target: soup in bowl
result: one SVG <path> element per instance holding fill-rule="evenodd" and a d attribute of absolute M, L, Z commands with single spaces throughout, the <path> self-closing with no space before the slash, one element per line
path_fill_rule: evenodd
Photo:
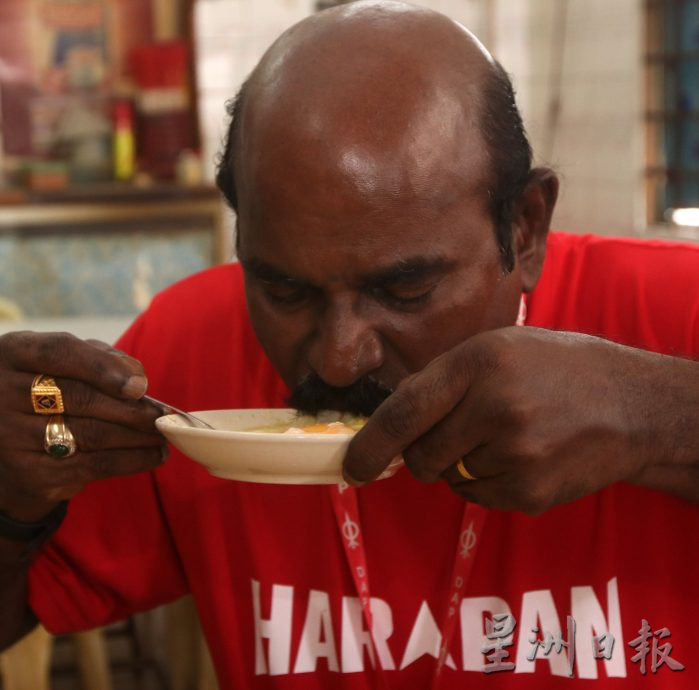
<path fill-rule="evenodd" d="M 174 447 L 193 460 L 201 464 L 217 477 L 242 481 L 289 484 L 329 484 L 342 482 L 342 463 L 352 437 L 366 422 L 366 418 L 352 416 L 345 413 L 326 411 L 315 416 L 301 415 L 294 409 L 247 409 L 243 410 L 213 410 L 192 412 L 199 418 L 211 425 L 213 429 L 193 428 L 178 415 L 163 416 L 156 421 L 156 426 Z M 400 464 L 398 460 L 393 462 L 386 476 L 392 474 Z"/>

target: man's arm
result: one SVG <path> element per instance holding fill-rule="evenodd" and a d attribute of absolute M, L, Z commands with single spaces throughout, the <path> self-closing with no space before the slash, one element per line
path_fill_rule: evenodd
<path fill-rule="evenodd" d="M 652 451 L 652 455 L 637 474 L 629 478 L 631 483 L 668 492 L 699 504 L 699 362 L 666 356 L 659 359 L 657 369 L 646 372 L 639 382 L 639 386 L 645 389 L 644 399 L 639 406 L 639 415 L 644 415 L 643 422 L 648 431 L 645 443 Z"/>
<path fill-rule="evenodd" d="M 0 536 L 0 613 L 0 651 L 10 646 L 33 629 L 38 622 L 28 603 L 28 572 L 31 562 L 38 552 L 45 539 L 38 543 L 29 543 L 7 539 Z M 0 491 L 0 503 L 2 516 L 25 525 L 39 525 L 58 506 L 57 502 L 34 499 L 30 496 L 5 491 Z"/>
<path fill-rule="evenodd" d="M 140 363 L 103 345 L 85 342 L 67 334 L 50 334 L 23 332 L 0 336 L 0 498 L 0 513 L 10 521 L 33 525 L 41 521 L 61 502 L 71 499 L 88 483 L 94 480 L 152 469 L 163 463 L 165 442 L 153 425 L 159 413 L 155 407 L 140 399 L 148 385 Z M 40 546 L 14 541 L 16 535 L 0 532 L 0 648 L 7 647 L 37 624 L 28 602 L 27 574 L 29 561 Z M 65 421 L 74 435 L 78 450 L 73 456 L 57 459 L 49 456 L 43 448 L 48 416 L 35 413 L 31 400 L 32 381 L 38 372 L 53 377 L 61 390 L 65 409 Z M 14 526 L 6 520 L 2 528 L 11 530 Z"/>
<path fill-rule="evenodd" d="M 0 610 L 2 614 L 0 618 L 0 651 L 4 650 L 32 630 L 37 625 L 37 620 L 28 604 L 27 577 L 29 563 L 21 559 L 26 546 L 0 539 Z"/>
<path fill-rule="evenodd" d="M 628 481 L 668 491 L 699 503 L 699 362 L 650 353 L 589 336 L 524 327 L 503 329 L 479 334 L 433 361 L 422 371 L 403 382 L 352 441 L 345 462 L 345 475 L 352 484 L 375 479 L 395 456 L 402 454 L 410 471 L 424 482 L 445 479 L 463 498 L 490 507 L 539 514 L 554 506 L 595 492 L 617 481 Z M 477 481 L 465 480 L 454 465 L 460 460 Z"/>

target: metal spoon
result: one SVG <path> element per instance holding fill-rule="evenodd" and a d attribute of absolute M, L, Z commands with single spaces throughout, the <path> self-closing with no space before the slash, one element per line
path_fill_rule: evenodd
<path fill-rule="evenodd" d="M 191 426 L 197 428 L 203 428 L 213 430 L 214 428 L 206 422 L 199 418 L 191 414 L 169 404 L 158 400 L 148 395 L 144 395 L 143 399 L 147 400 L 156 406 L 165 414 L 176 414 L 182 417 Z"/>

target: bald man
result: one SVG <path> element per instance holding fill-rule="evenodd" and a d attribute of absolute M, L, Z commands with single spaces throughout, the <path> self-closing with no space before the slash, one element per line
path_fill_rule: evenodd
<path fill-rule="evenodd" d="M 547 239 L 558 183 L 551 170 L 531 168 L 531 154 L 508 78 L 473 35 L 440 14 L 397 2 L 358 2 L 320 13 L 287 30 L 267 52 L 236 99 L 216 182 L 237 213 L 239 265 L 223 265 L 191 278 L 161 294 L 119 342 L 126 355 L 60 335 L 15 334 L 2 340 L 2 379 L 6 384 L 0 498 L 3 559 L 0 628 L 5 645 L 39 620 L 54 632 L 94 627 L 193 593 L 223 688 L 458 688 L 506 683 L 521 689 L 596 684 L 605 689 L 638 674 L 645 643 L 660 687 L 695 687 L 689 648 L 699 563 L 684 554 L 686 535 L 698 526 L 699 370 L 699 333 L 680 316 L 697 312 L 697 249 L 555 235 Z M 343 410 L 372 416 L 349 447 L 343 486 L 277 486 L 219 480 L 177 452 L 164 464 L 161 437 L 152 430 L 156 411 L 143 399 L 146 371 L 152 394 L 187 409 L 278 407 Z M 77 452 L 59 461 L 40 449 L 47 420 L 32 411 L 29 391 L 37 371 L 56 378 Z M 609 285 L 626 290 L 616 308 L 608 309 Z M 385 481 L 372 481 L 384 475 L 398 456 L 407 466 Z M 623 300 L 645 305 L 646 314 L 625 309 Z M 662 271 L 672 271 L 673 283 L 657 284 Z M 675 651 L 657 644 L 671 633 Z"/>

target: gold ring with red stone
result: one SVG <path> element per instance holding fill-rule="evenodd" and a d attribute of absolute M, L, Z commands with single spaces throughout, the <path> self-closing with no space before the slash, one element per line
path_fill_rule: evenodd
<path fill-rule="evenodd" d="M 62 394 L 60 389 L 53 378 L 42 374 L 37 374 L 34 379 L 31 386 L 31 395 L 34 412 L 38 414 L 46 415 L 61 414 L 65 411 L 64 407 Z"/>

